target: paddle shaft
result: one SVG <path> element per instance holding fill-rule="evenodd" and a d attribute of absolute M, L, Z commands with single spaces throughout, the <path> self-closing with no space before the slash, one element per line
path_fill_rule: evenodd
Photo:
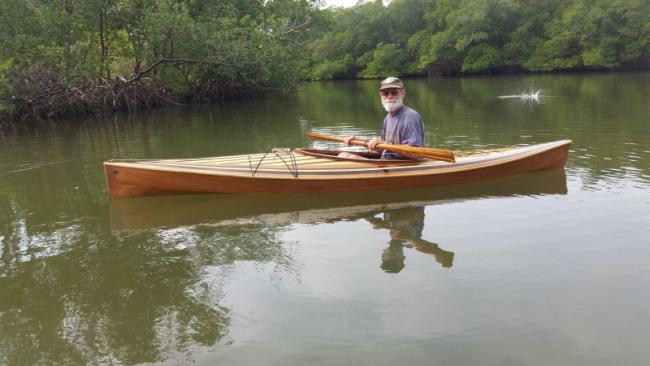
<path fill-rule="evenodd" d="M 419 147 L 407 145 L 403 145 L 379 143 L 376 148 L 393 152 L 399 154 L 407 156 L 425 157 L 430 159 L 441 160 L 451 162 L 456 162 L 453 153 L 449 150 L 430 148 Z M 332 141 L 333 142 L 345 143 L 345 139 L 341 137 L 313 132 L 308 130 L 305 134 L 312 140 Z M 369 143 L 367 141 L 356 139 L 350 140 L 350 145 L 369 147 Z"/>

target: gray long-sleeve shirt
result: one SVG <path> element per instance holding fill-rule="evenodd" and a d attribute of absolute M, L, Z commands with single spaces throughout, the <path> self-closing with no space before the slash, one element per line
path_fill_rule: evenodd
<path fill-rule="evenodd" d="M 398 112 L 394 115 L 389 114 L 384 118 L 381 139 L 389 144 L 401 144 L 424 147 L 424 127 L 422 119 L 418 112 L 406 106 L 402 106 Z M 384 151 L 382 155 L 383 159 L 396 159 L 403 158 L 396 154 Z"/>

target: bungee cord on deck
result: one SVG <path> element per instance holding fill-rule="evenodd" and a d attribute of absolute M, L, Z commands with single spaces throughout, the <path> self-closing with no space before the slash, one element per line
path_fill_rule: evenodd
<path fill-rule="evenodd" d="M 279 158 L 294 178 L 297 178 L 299 174 L 297 161 L 294 152 L 289 148 L 273 148 L 271 152 L 278 158 Z M 253 165 L 250 154 L 248 156 L 249 166 L 252 176 L 254 176 L 262 163 L 269 154 L 267 151 L 257 163 L 257 164 L 253 169 Z M 285 159 L 280 155 L 288 153 L 289 157 L 290 166 Z"/>

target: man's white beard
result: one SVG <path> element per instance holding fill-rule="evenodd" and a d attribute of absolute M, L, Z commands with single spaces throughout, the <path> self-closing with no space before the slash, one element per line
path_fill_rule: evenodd
<path fill-rule="evenodd" d="M 403 98 L 400 98 L 395 100 L 389 101 L 382 101 L 382 104 L 385 110 L 389 113 L 394 111 L 398 109 L 403 106 Z"/>

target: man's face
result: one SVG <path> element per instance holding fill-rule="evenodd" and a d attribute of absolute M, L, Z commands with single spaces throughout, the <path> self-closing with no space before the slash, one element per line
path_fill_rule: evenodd
<path fill-rule="evenodd" d="M 405 95 L 405 92 L 403 88 L 387 88 L 380 91 L 380 96 L 382 104 L 386 111 L 390 113 L 400 108 L 403 104 L 403 99 Z"/>

